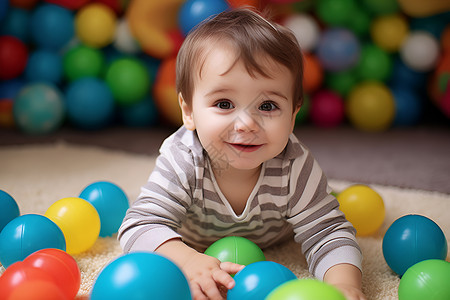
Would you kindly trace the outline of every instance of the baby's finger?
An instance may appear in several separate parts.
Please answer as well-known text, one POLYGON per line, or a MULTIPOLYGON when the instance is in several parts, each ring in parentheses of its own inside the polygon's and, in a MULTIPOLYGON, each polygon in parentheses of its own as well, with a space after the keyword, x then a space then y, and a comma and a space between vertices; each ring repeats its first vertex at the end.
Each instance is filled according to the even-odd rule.
POLYGON ((190 284, 192 295, 194 300, 208 300, 207 296, 205 295, 204 294, 201 288, 198 283, 194 282, 191 282, 191 286, 190 284))
POLYGON ((222 270, 230 274, 234 274, 238 272, 244 268, 245 266, 246 265, 242 265, 230 262, 222 262, 220 265, 221 270, 222 270))
POLYGON ((212 280, 211 278, 207 279, 203 278, 203 280, 200 284, 200 288, 202 289, 204 295, 205 295, 211 300, 222 300, 223 298, 220 292, 213 276, 212 280))
POLYGON ((213 273, 213 278, 217 284, 222 285, 226 288, 229 289, 233 288, 235 284, 234 280, 226 271, 219 269, 213 273))

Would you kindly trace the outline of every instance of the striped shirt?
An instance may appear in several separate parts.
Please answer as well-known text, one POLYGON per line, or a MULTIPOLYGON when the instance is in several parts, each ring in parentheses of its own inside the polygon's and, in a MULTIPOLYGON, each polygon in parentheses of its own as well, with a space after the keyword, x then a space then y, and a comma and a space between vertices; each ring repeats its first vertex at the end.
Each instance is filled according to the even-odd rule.
POLYGON ((244 210, 240 215, 236 214, 216 183, 210 161, 195 132, 182 127, 162 143, 154 169, 136 201, 130 207, 119 230, 118 238, 124 252, 137 251, 153 251, 160 245, 171 238, 181 238, 186 243, 196 248, 205 248, 218 239, 227 236, 242 236, 265 248, 292 237, 299 243, 309 266, 310 272, 320 279, 330 267, 342 263, 352 264, 361 269, 362 254, 356 240, 354 228, 345 218, 335 197, 331 195, 327 180, 321 169, 305 146, 304 147, 292 133, 284 150, 276 157, 263 163, 259 179, 248 199, 244 210))

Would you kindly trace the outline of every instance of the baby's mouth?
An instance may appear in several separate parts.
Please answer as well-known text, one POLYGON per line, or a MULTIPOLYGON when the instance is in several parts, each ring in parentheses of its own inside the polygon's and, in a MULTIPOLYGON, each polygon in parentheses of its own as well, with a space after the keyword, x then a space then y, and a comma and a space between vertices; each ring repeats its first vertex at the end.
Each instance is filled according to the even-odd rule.
POLYGON ((261 148, 262 146, 262 144, 257 145, 247 144, 232 143, 228 143, 229 146, 238 151, 243 152, 252 152, 257 150, 261 148))

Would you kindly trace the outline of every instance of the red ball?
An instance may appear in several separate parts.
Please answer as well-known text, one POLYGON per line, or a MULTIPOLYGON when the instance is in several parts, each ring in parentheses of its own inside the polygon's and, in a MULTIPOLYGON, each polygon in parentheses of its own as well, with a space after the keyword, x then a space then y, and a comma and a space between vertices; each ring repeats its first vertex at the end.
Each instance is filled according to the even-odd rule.
POLYGON ((0 79, 4 80, 8 79, 12 79, 20 75, 24 70, 26 66, 28 57, 28 51, 24 43, 17 38, 16 37, 4 35, 5 36, 0 36, 0 79))
POLYGON ((42 270, 52 277, 53 280, 62 291, 68 299, 73 299, 77 294, 80 287, 81 278, 80 271, 76 262, 73 257, 64 251, 57 249, 43 249, 33 253, 26 258, 23 262, 26 266, 37 268, 42 270))
POLYGON ((56 285, 55 283, 49 281, 45 281, 37 279, 32 279, 34 280, 25 281, 18 285, 11 293, 7 300, 59 300, 68 299, 63 293, 56 285))
POLYGON ((90 0, 45 0, 46 2, 58 5, 66 8, 70 10, 75 10, 79 9, 83 6, 87 4, 90 0))
POLYGON ((343 99, 336 93, 332 91, 326 90, 322 90, 317 92, 312 99, 310 111, 310 118, 314 124, 320 127, 324 127, 328 128, 337 126, 343 121, 345 109, 343 99))

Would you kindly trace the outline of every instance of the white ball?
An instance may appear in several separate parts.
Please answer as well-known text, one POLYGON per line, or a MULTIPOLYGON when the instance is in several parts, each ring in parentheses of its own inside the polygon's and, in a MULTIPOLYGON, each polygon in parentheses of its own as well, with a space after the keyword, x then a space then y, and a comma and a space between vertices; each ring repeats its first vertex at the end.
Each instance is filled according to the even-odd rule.
POLYGON ((294 14, 288 17, 283 21, 283 25, 288 28, 293 32, 296 37, 298 42, 301 46, 302 50, 310 52, 314 50, 318 43, 320 36, 320 30, 318 25, 315 19, 307 14, 300 13, 298 14, 294 14))
POLYGON ((138 54, 141 50, 140 46, 130 31, 128 23, 126 19, 120 19, 117 24, 115 35, 114 45, 116 49, 124 53, 131 54, 138 54))
POLYGON ((400 49, 400 55, 403 61, 407 66, 416 71, 423 72, 431 71, 436 64, 439 56, 439 43, 435 37, 431 34, 425 31, 414 31, 409 34, 403 43, 400 49))

